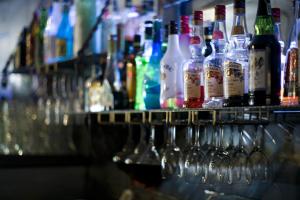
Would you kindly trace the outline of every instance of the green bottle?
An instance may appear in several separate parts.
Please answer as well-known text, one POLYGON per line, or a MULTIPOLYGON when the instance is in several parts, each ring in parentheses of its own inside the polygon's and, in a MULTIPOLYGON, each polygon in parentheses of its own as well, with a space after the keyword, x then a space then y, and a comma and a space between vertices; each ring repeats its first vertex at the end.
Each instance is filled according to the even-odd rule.
POLYGON ((143 85, 144 87, 144 75, 152 53, 152 37, 153 25, 152 21, 146 21, 145 24, 145 39, 142 51, 138 53, 135 59, 136 65, 136 90, 135 103, 135 107, 134 105, 135 110, 143 110, 145 109, 144 96, 143 94, 144 90, 143 85))

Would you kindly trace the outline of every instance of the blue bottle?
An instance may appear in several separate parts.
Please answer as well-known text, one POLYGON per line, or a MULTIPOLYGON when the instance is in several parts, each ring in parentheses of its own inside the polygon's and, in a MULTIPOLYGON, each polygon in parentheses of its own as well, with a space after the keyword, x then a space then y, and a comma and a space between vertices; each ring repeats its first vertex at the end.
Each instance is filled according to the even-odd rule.
POLYGON ((146 70, 144 80, 144 100, 146 109, 159 109, 160 107, 160 62, 162 58, 163 54, 162 49, 162 43, 161 28, 162 24, 160 20, 155 20, 153 26, 154 32, 153 41, 152 52, 147 69, 146 70))
POLYGON ((70 8, 67 1, 65 0, 63 8, 63 12, 62 19, 59 26, 56 36, 55 45, 55 49, 56 61, 62 61, 70 59, 73 57, 73 28, 70 22, 69 17, 69 12, 70 8))

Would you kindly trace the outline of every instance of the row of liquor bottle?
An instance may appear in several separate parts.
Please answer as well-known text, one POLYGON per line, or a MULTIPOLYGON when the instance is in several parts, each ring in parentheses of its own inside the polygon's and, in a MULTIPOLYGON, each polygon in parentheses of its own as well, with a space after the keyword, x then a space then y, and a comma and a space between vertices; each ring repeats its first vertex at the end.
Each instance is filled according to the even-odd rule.
POLYGON ((107 67, 104 76, 104 83, 97 84, 103 88, 97 91, 95 85, 89 83, 87 88, 88 94, 86 99, 89 104, 90 111, 100 111, 96 108, 103 109, 113 107, 117 109, 126 108, 144 109, 175 108, 213 108, 237 106, 254 106, 287 104, 291 105, 298 104, 298 54, 297 25, 299 2, 296 0, 295 13, 295 26, 293 30, 296 39, 292 40, 291 47, 287 53, 287 60, 283 52, 284 44, 280 36, 280 8, 271 8, 270 0, 259 0, 255 25, 255 32, 253 37, 248 32, 245 14, 245 0, 234 0, 234 19, 230 39, 228 39, 226 28, 226 8, 223 4, 215 6, 215 21, 212 27, 203 27, 203 11, 194 11, 192 29, 189 24, 190 16, 181 16, 179 34, 177 22, 172 21, 165 26, 165 36, 163 40, 161 33, 163 23, 159 20, 145 21, 145 40, 142 49, 139 44, 141 36, 136 35, 130 51, 128 51, 122 64, 118 64, 117 45, 117 35, 111 35, 109 40, 110 46, 108 53, 107 67))
MULTIPOLYGON (((75 0, 43 0, 34 12, 33 17, 29 25, 23 29, 19 37, 17 46, 14 55, 14 67, 18 69, 22 67, 32 67, 36 68, 41 67, 45 64, 53 63, 71 59, 77 56, 89 34, 96 22, 98 16, 102 13, 103 24, 99 25, 87 49, 87 53, 101 53, 107 51, 107 40, 102 40, 108 33, 108 31, 112 31, 112 25, 116 29, 116 21, 121 22, 122 26, 127 30, 134 29, 138 29, 140 20, 145 19, 145 15, 141 16, 143 12, 153 13, 153 0, 146 0, 142 1, 138 4, 133 4, 131 0, 125 0, 125 7, 120 15, 120 7, 121 1, 113 0, 110 7, 105 7, 105 1, 99 0, 91 0, 87 1, 75 0), (117 21, 117 13, 119 14, 117 21)), ((132 38, 132 34, 127 32, 122 34, 122 41, 126 37, 132 38)))

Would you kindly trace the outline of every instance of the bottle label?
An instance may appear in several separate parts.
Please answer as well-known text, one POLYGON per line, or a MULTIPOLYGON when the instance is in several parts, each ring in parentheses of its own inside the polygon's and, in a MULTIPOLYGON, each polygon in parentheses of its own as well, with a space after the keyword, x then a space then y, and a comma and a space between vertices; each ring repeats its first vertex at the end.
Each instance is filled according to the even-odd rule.
POLYGON ((173 84, 177 81, 174 80, 176 76, 175 72, 175 68, 172 66, 167 64, 163 64, 162 66, 161 77, 161 97, 164 99, 168 99, 177 97, 176 96, 176 85, 173 84))
POLYGON ((237 25, 232 28, 232 32, 231 35, 243 35, 244 33, 244 27, 240 25, 237 25))
POLYGON ((62 39, 56 39, 55 46, 56 44, 56 55, 57 57, 61 57, 66 56, 66 51, 67 47, 66 49, 67 43, 66 45, 66 40, 62 39))
POLYGON ((250 91, 265 90, 267 89, 266 71, 267 61, 267 53, 265 49, 263 50, 259 50, 255 49, 257 50, 251 50, 250 53, 250 61, 249 80, 249 89, 250 91))
POLYGON ((208 99, 214 97, 223 97, 223 76, 222 71, 220 67, 213 66, 210 66, 206 67, 204 72, 205 74, 205 99, 208 99))
POLYGON ((242 67, 242 65, 238 63, 232 62, 226 62, 224 66, 224 94, 225 98, 228 98, 234 96, 243 96, 244 92, 244 75, 242 67))
POLYGON ((184 74, 184 98, 186 101, 190 99, 201 98, 201 73, 202 75, 201 71, 185 71, 184 74))

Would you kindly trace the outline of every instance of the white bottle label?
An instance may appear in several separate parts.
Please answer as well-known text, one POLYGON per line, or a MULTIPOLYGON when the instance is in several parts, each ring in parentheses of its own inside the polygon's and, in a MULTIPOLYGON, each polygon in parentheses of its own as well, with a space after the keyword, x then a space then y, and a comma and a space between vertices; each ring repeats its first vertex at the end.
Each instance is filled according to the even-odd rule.
POLYGON ((222 71, 220 67, 216 67, 211 65, 211 66, 206 67, 204 72, 205 74, 205 98, 206 100, 213 97, 223 97, 223 75, 222 71))
POLYGON ((184 97, 185 101, 187 101, 191 99, 196 99, 201 98, 201 71, 185 71, 184 74, 184 97))
POLYGON ((232 62, 225 62, 224 69, 224 94, 225 98, 228 98, 234 96, 243 96, 244 92, 244 75, 242 67, 242 65, 238 63, 232 62))
POLYGON ((249 80, 249 89, 250 91, 265 90, 267 89, 267 78, 266 73, 267 59, 267 54, 266 50, 251 50, 250 53, 250 61, 249 80))
POLYGON ((175 68, 172 66, 167 64, 163 64, 162 66, 161 77, 161 95, 162 99, 166 100, 168 99, 175 98, 176 96, 176 88, 175 79, 176 75, 175 68))

